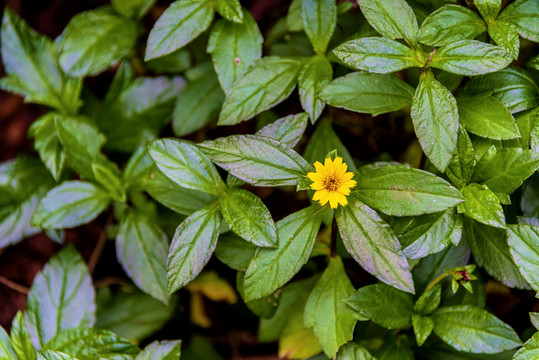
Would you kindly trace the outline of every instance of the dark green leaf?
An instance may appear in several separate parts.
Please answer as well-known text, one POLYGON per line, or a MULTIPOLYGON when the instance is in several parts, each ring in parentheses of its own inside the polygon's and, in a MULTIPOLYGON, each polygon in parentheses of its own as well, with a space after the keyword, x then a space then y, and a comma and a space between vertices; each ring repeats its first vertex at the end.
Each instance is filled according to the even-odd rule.
MULTIPOLYGON (((225 93, 230 92, 232 86, 238 79, 242 77, 253 62, 261 57, 263 38, 256 22, 249 12, 240 8, 240 15, 243 14, 243 23, 230 22, 223 19, 218 21, 213 28, 208 43, 207 51, 211 54, 215 70, 222 88, 225 93)), ((219 0, 217 3, 230 1, 232 0, 219 0)))
POLYGON ((302 0, 302 13, 301 17, 303 20, 304 29, 311 42, 316 53, 322 55, 326 52, 329 43, 333 34, 337 21, 337 7, 334 0, 302 0))
POLYGON ((60 352, 50 350, 47 350, 43 351, 39 351, 37 354, 37 360, 78 360, 70 356, 60 352))
POLYGON ((192 65, 191 54, 185 47, 165 56, 148 61, 145 65, 150 69, 159 72, 164 72, 170 74, 177 74, 189 69, 192 65))
POLYGON ((517 61, 519 52, 520 46, 519 34, 514 25, 508 22, 502 21, 494 21, 488 25, 488 32, 491 38, 495 41, 497 45, 504 47, 511 55, 517 61))
POLYGON ((66 161, 66 157, 57 135, 55 123, 55 112, 49 112, 41 117, 32 124, 29 130, 28 135, 34 138, 34 146, 38 153, 42 161, 49 170, 57 182, 60 178, 66 161))
POLYGON ((539 332, 536 332, 523 346, 515 355, 513 358, 515 360, 532 360, 536 359, 539 355, 539 332))
POLYGON ((142 352, 138 354, 135 360, 177 360, 180 358, 181 348, 181 340, 175 340, 173 341, 155 341, 145 347, 142 352))
POLYGON ((245 22, 245 18, 250 14, 243 12, 239 0, 216 0, 215 4, 216 10, 219 14, 229 21, 237 23, 241 23, 245 22))
POLYGON ((301 138, 307 126, 309 115, 306 113, 300 113, 298 114, 290 115, 277 120, 270 124, 265 126, 256 133, 256 135, 269 137, 287 145, 288 147, 293 148, 301 138))
POLYGON ((215 252, 216 257, 221 261, 233 269, 239 271, 245 271, 248 267, 251 260, 254 255, 257 248, 256 246, 246 241, 234 233, 229 232, 220 236, 215 252))
POLYGON ((425 44, 433 46, 441 46, 462 40, 475 38, 486 30, 485 22, 473 11, 463 6, 449 4, 442 7, 431 13, 424 21, 421 26, 417 35, 419 41, 425 44))
POLYGON ((508 21, 512 23, 516 26, 519 33, 522 37, 535 42, 539 42, 539 0, 517 0, 506 7, 503 12, 499 15, 497 20, 508 21))
POLYGON ((382 281, 404 291, 414 293, 414 286, 408 263, 405 256, 401 250, 399 242, 391 229, 378 215, 374 210, 365 205, 352 195, 347 206, 339 207, 336 212, 336 219, 345 248, 362 267, 382 281))
POLYGON ((423 345, 433 330, 435 325, 433 320, 429 317, 413 313, 412 316, 412 323, 414 332, 418 346, 423 345))
POLYGON ((339 360, 376 360, 369 352, 369 351, 360 345, 354 342, 349 342, 340 348, 336 359, 339 360))
POLYGON ((446 174, 453 183, 459 188, 460 188, 468 184, 472 176, 476 163, 473 145, 466 131, 460 128, 459 130, 456 150, 446 170, 446 174))
POLYGON ((59 229, 75 227, 90 222, 106 209, 109 204, 111 199, 106 191, 89 182, 78 181, 66 181, 49 191, 46 195, 40 202, 33 215, 31 222, 34 226, 38 226, 45 229, 59 229))
POLYGON ((145 56, 145 61, 160 57, 171 53, 181 48, 196 38, 200 34, 206 30, 212 22, 214 15, 213 3, 205 0, 177 0, 170 5, 156 22, 149 34, 145 56))
MULTIPOLYGON (((332 68, 328 59, 323 56, 314 56, 308 63, 304 65, 298 76, 298 90, 302 106, 305 111, 308 112, 313 124, 321 114, 325 106, 325 103, 319 99, 319 95, 322 90, 332 79, 332 68)), ((312 0, 316 2, 320 0, 312 0)))
POLYGON ((301 68, 301 63, 297 60, 272 56, 268 56, 256 61, 242 77, 235 82, 228 93, 218 120, 218 125, 233 125, 245 120, 249 119, 263 111, 268 109, 288 98, 295 86, 298 74, 301 68))
POLYGON ((424 65, 417 55, 414 50, 396 41, 379 37, 367 37, 348 41, 338 46, 333 52, 342 62, 351 68, 381 74, 390 73, 412 67, 421 67, 424 65))
POLYGON ((535 291, 539 291, 539 264, 537 260, 539 256, 538 239, 539 241, 539 228, 534 226, 526 225, 510 225, 508 228, 508 243, 511 254, 521 273, 535 291))
POLYGON ((459 191, 444 180, 430 173, 403 165, 388 165, 379 167, 371 167, 367 166, 359 170, 357 178, 356 196, 368 205, 387 214, 397 216, 411 216, 437 212, 453 207, 462 202, 463 198, 459 191))
POLYGON ((19 311, 15 316, 11 325, 11 341, 13 349, 19 360, 36 360, 36 353, 32 344, 31 340, 30 335, 27 330, 23 313, 19 311))
POLYGON ((168 301, 168 295, 166 283, 166 262, 168 251, 168 240, 166 235, 153 220, 142 213, 137 211, 131 211, 121 220, 119 230, 116 239, 116 249, 118 261, 122 266, 126 273, 140 289, 166 304, 168 301))
POLYGON ((219 210, 218 203, 213 203, 194 213, 184 220, 176 230, 169 251, 167 268, 168 286, 168 292, 172 293, 188 283, 198 275, 209 260, 216 246, 221 220, 221 215, 219 210))
POLYGON ((499 228, 505 228, 505 218, 501 204, 495 194, 486 186, 474 183, 464 187, 461 191, 465 200, 462 207, 463 207, 465 215, 484 224, 499 228))
POLYGON ((384 75, 355 72, 342 77, 339 77, 327 85, 320 94, 320 98, 328 104, 332 106, 363 113, 369 113, 375 116, 384 113, 396 111, 411 105, 414 89, 409 85, 398 77, 390 75, 384 75))
POLYGON ((152 7, 155 4, 156 0, 112 0, 112 5, 115 10, 120 14, 126 17, 133 18, 142 18, 152 7))
POLYGON ((362 287, 345 301, 350 307, 363 316, 388 329, 400 329, 411 325, 411 319, 413 304, 411 295, 384 284, 375 284, 362 287))
POLYGON ((437 285, 428 290, 423 293, 415 303, 413 308, 414 312, 424 315, 429 315, 435 311, 439 307, 441 300, 441 285, 437 283, 437 285))
POLYGON ((493 20, 497 17, 500 11, 502 4, 502 0, 475 0, 474 3, 481 15, 486 21, 493 20))
POLYGON ((440 309, 431 316, 435 323, 434 331, 441 339, 459 351, 465 351, 475 353, 496 353, 520 346, 521 342, 518 336, 512 328, 485 310, 479 308, 467 306, 455 306, 451 307, 445 307, 440 309))
POLYGON ((415 360, 414 353, 412 350, 408 336, 404 334, 392 334, 385 338, 382 346, 374 353, 377 359, 382 360, 415 360))
POLYGON ((27 308, 25 316, 29 334, 36 349, 43 347, 46 343, 63 330, 78 327, 92 326, 95 321, 95 294, 89 272, 85 262, 73 246, 68 246, 51 258, 40 273, 35 278, 28 295, 27 308))
POLYGON ((258 248, 246 272, 245 281, 245 300, 250 301, 270 294, 290 280, 308 260, 313 247, 321 223, 320 206, 311 206, 292 214, 277 222, 278 248, 258 248))
POLYGON ((135 45, 137 34, 137 24, 133 21, 116 15, 108 9, 97 9, 83 12, 74 16, 69 22, 62 33, 59 58, 59 64, 66 73, 72 76, 81 77, 98 73, 104 70, 115 62, 119 61, 130 53, 135 45))

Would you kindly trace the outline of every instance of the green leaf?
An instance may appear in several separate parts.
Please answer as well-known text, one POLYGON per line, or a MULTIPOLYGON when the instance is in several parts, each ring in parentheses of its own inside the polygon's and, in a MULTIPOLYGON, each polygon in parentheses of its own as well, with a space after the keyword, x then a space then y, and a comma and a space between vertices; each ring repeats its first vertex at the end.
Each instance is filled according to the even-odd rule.
POLYGON ((511 254, 521 273, 535 291, 539 291, 539 265, 537 261, 539 257, 539 250, 537 246, 537 242, 539 238, 539 228, 534 226, 526 225, 510 225, 508 228, 508 243, 511 254))
POLYGON ((66 157, 56 131, 55 122, 55 118, 56 114, 53 112, 48 112, 33 123, 28 131, 28 135, 34 138, 34 147, 39 154, 40 158, 47 168, 51 173, 57 182, 60 178, 66 161, 66 157))
POLYGON ((294 114, 281 118, 270 124, 265 126, 258 131, 255 135, 269 137, 287 145, 288 147, 293 148, 298 143, 306 129, 309 117, 309 114, 305 113, 294 114))
POLYGON ((149 153, 159 169, 169 178, 182 187, 215 195, 218 195, 224 191, 226 186, 223 182, 217 170, 208 158, 199 150, 195 146, 175 140, 169 139, 161 139, 149 143, 148 148, 149 153))
POLYGON ((515 120, 503 104, 499 100, 492 96, 478 96, 474 97, 464 96, 457 98, 459 121, 468 132, 484 137, 497 140, 501 140, 512 139, 520 137, 519 130, 515 120))
POLYGON ((445 307, 440 309, 431 316, 435 323, 434 331, 442 340, 458 350, 474 353, 496 353, 520 346, 521 342, 518 336, 512 328, 485 310, 479 308, 468 306, 453 306, 451 307, 445 307))
POLYGON ((142 352, 138 354, 135 360, 177 360, 180 358, 181 350, 181 340, 174 340, 172 341, 155 341, 145 347, 142 352))
POLYGON ((431 67, 441 69, 448 72, 456 74, 474 76, 494 72, 502 69, 506 67, 512 62, 512 58, 508 52, 504 48, 473 40, 461 40, 444 46, 438 49, 433 55, 429 64, 431 67))
POLYGON ((126 194, 124 186, 119 176, 109 168, 96 163, 92 165, 92 169, 96 180, 103 188, 107 190, 112 198, 117 201, 124 202, 126 201, 126 194))
POLYGON ((459 188, 461 188, 469 183, 473 173, 476 163, 473 145, 466 131, 459 127, 459 130, 456 150, 446 170, 446 174, 453 183, 459 188))
POLYGON ((132 210, 121 220, 119 230, 116 236, 116 249, 118 261, 122 266, 126 273, 140 289, 166 304, 169 300, 166 283, 166 262, 168 251, 168 238, 161 228, 151 219, 146 215, 140 212, 132 210))
POLYGON ((429 317, 413 313, 412 316, 412 323, 414 332, 418 346, 422 346, 432 332, 435 325, 433 320, 429 317))
POLYGON ((176 230, 169 251, 167 268, 168 286, 168 292, 172 293, 188 283, 198 275, 209 260, 215 248, 218 238, 221 221, 221 216, 218 205, 219 204, 215 203, 205 207, 191 215, 181 223, 176 230))
POLYGON ((426 291, 421 295, 414 305, 413 310, 417 313, 423 315, 429 315, 435 311, 439 307, 441 300, 441 285, 437 283, 437 285, 426 291))
POLYGON ((295 185, 298 179, 305 177, 308 170, 313 170, 312 166, 297 153, 284 144, 267 137, 255 135, 233 135, 228 137, 200 143, 198 147, 218 165, 240 179, 256 186, 274 186, 295 185))
POLYGON ((98 9, 83 12, 74 16, 69 22, 62 33, 59 58, 59 64, 66 73, 75 77, 80 77, 97 74, 128 55, 133 50, 137 36, 137 24, 133 21, 116 15, 108 9, 98 9))
POLYGON ((273 56, 268 56, 254 62, 247 72, 239 79, 234 83, 227 95, 218 121, 218 125, 234 125, 244 120, 247 120, 262 112, 276 105, 289 97, 296 84, 298 74, 301 68, 301 63, 297 60, 273 56))
POLYGON ((539 104, 539 87, 532 78, 525 70, 514 67, 509 67, 490 74, 474 78, 465 85, 460 94, 467 96, 492 95, 502 102, 503 105, 512 113, 514 113, 537 107, 539 104))
POLYGON ((248 267, 250 262, 254 255, 257 248, 256 246, 246 241, 237 235, 231 232, 229 232, 220 236, 215 252, 217 258, 231 268, 238 271, 245 271, 248 267))
POLYGON ((396 41, 379 37, 367 37, 348 41, 338 46, 333 52, 344 64, 354 69, 383 74, 390 73, 412 67, 422 67, 423 63, 417 56, 414 50, 396 41))
POLYGON ((126 17, 139 19, 143 17, 153 6, 157 0, 112 0, 112 5, 115 10, 120 14, 126 17))
POLYGON ((245 21, 246 15, 250 15, 243 11, 239 0, 216 0, 215 4, 215 8, 218 13, 226 19, 231 22, 239 23, 243 23, 245 21))
POLYGON ((87 328, 75 328, 64 330, 49 342, 45 346, 44 350, 52 350, 59 351, 74 357, 80 360, 107 359, 122 360, 130 360, 140 352, 139 348, 128 341, 119 337, 110 331, 87 328))
POLYGON ((346 344, 340 348, 336 359, 341 360, 376 360, 369 352, 369 351, 360 345, 356 343, 351 341, 346 344))
POLYGON ((4 328, 0 326, 0 359, 7 360, 17 360, 18 358, 13 348, 10 337, 4 329, 4 328))
POLYGON ((320 94, 320 99, 332 106, 362 113, 369 113, 375 116, 385 113, 396 111, 411 105, 414 93, 414 89, 409 85, 398 77, 390 75, 384 75, 355 72, 342 77, 340 77, 334 80, 325 87, 320 94))
POLYGON ((512 22, 517 28, 517 30, 521 36, 534 42, 539 42, 539 0, 517 0, 507 6, 498 17, 497 20, 512 22))
POLYGON ((358 2, 363 14, 371 26, 375 28, 379 33, 388 38, 392 39, 403 38, 410 43, 414 43, 418 29, 417 19, 411 7, 403 0, 359 0, 358 2))
POLYGON ((391 334, 385 338, 383 344, 375 353, 377 359, 384 360, 415 360, 414 353, 411 347, 410 341, 407 335, 403 334, 391 334))
POLYGON ((488 32, 491 38, 495 41, 497 45, 504 47, 511 55, 517 61, 520 48, 520 41, 518 32, 513 24, 503 21, 495 21, 488 24, 488 32))
POLYGON ((499 228, 505 228, 505 218, 501 204, 495 194, 486 186, 473 183, 463 188, 461 192, 465 199, 463 206, 465 215, 484 224, 499 228))
POLYGON ((173 118, 172 125, 175 136, 181 137, 192 133, 206 126, 218 113, 224 100, 224 95, 221 89, 217 78, 215 72, 211 67, 207 67, 207 70, 197 77, 188 82, 178 98, 173 111, 173 118))
POLYGON ((539 332, 536 332, 522 347, 515 355, 513 358, 515 360, 532 360, 536 359, 539 355, 539 332))
POLYGON ((278 248, 258 248, 246 272, 245 281, 245 300, 250 301, 270 294, 290 280, 308 260, 313 247, 321 223, 320 206, 311 206, 290 215, 276 223, 278 238, 278 248))
POLYGON ((51 258, 40 273, 35 278, 28 295, 27 308, 25 316, 29 334, 36 349, 40 349, 50 340, 63 330, 78 327, 88 327, 93 325, 95 321, 95 293, 89 272, 85 262, 73 246, 68 246, 51 258))
POLYGON ((246 240, 258 246, 275 247, 277 244, 277 235, 275 225, 269 211, 260 198, 252 193, 242 189, 231 188, 227 192, 226 196, 220 198, 220 202, 223 217, 230 229, 246 240))
POLYGON ((400 216, 411 216, 437 212, 453 207, 462 202, 463 198, 459 191, 444 180, 430 173, 403 165, 388 165, 377 167, 365 166, 358 171, 356 191, 353 192, 357 198, 371 207, 389 215, 400 216))
MULTIPOLYGON (((332 79, 333 70, 329 61, 325 56, 313 56, 302 68, 298 77, 298 90, 302 106, 305 111, 308 112, 312 123, 316 122, 316 121, 321 114, 325 106, 325 103, 319 99, 319 95, 322 90, 332 79)), ((316 2, 320 0, 312 0, 316 2)))
POLYGON ((411 116, 413 121, 415 132, 426 155, 438 170, 443 171, 446 169, 456 148, 458 133, 458 110, 456 101, 451 92, 444 87, 441 83, 437 81, 431 71, 426 71, 421 74, 419 84, 414 95, 411 111, 411 116))
POLYGON ((48 350, 44 350, 46 351, 39 351, 37 354, 37 360, 78 360, 70 356, 60 352, 48 350))
POLYGON ((288 9, 287 15, 285 20, 287 29, 292 32, 301 31, 304 29, 304 26, 302 18, 302 6, 303 0, 292 0, 288 9))
POLYGON ((15 316, 11 325, 11 341, 13 349, 15 353, 19 360, 36 360, 36 353, 32 344, 31 340, 30 335, 27 330, 23 313, 19 311, 15 316))
POLYGON ((345 248, 364 269, 386 283, 399 289, 413 293, 414 287, 412 278, 406 258, 401 250, 399 242, 389 226, 382 220, 374 210, 365 205, 352 195, 347 206, 339 207, 336 212, 336 220, 345 248))
POLYGON ((523 182, 526 179, 539 169, 539 154, 533 150, 514 148, 506 148, 495 151, 489 151, 477 164, 472 180, 487 185, 492 192, 510 194, 518 188, 523 182))
POLYGON ((465 218, 464 221, 464 227, 468 243, 472 251, 477 264, 484 268, 490 274, 499 281, 510 287, 515 287, 521 289, 528 289, 529 285, 521 275, 510 253, 508 244, 506 238, 506 231, 488 226, 482 224, 465 218))
MULTIPOLYGON (((225 93, 229 93, 234 83, 241 78, 252 64, 262 56, 262 46, 263 38, 256 22, 249 12, 240 8, 240 15, 243 14, 243 22, 241 23, 228 21, 223 19, 218 21, 213 28, 208 43, 207 51, 211 54, 213 65, 217 74, 221 87, 225 93)), ((219 0, 217 4, 224 3, 231 0, 219 0)))
POLYGON ((301 17, 303 20, 304 29, 311 42, 316 53, 322 55, 325 53, 334 31, 337 23, 337 6, 334 0, 302 0, 302 12, 301 17))
POLYGON ((409 294, 384 284, 365 285, 347 299, 346 302, 354 311, 380 325, 388 329, 400 329, 411 325, 411 319, 413 304, 412 298, 409 294))
POLYGON ((476 37, 487 30, 485 23, 477 13, 463 6, 449 4, 442 7, 431 13, 423 22, 417 34, 419 42, 432 46, 443 46, 458 41, 468 39, 472 39, 476 37))
POLYGON ((214 15, 213 2, 202 0, 177 0, 170 5, 156 22, 149 35, 145 55, 145 61, 160 57, 171 53, 181 48, 192 41, 208 28, 213 19, 214 15))
POLYGON ((46 229, 59 229, 75 227, 90 222, 106 209, 111 200, 107 192, 92 183, 74 180, 75 181, 66 181, 50 190, 40 202, 32 217, 31 223, 36 226, 46 229))
POLYGON ((474 3, 483 18, 487 21, 496 19, 500 11, 502 4, 502 0, 475 0, 474 3))
POLYGON ((353 311, 344 302, 355 290, 346 273, 342 261, 339 256, 330 258, 328 266, 315 286, 310 295, 305 306, 304 315, 304 319, 305 327, 313 327, 316 336, 327 357, 334 358, 340 346, 344 344, 353 338, 353 332, 357 319, 353 311))

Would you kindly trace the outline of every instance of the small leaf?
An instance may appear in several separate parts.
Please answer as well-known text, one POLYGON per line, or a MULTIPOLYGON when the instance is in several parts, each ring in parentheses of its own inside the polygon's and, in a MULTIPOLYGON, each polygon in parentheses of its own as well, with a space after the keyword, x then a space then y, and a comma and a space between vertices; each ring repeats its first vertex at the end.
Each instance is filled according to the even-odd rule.
POLYGON ((516 26, 519 33, 522 37, 534 42, 539 42, 539 0, 517 0, 507 6, 498 17, 497 20, 504 21, 508 21, 512 23, 516 26))
POLYGON ((498 15, 500 11, 502 4, 502 0, 475 0, 474 3, 483 18, 487 21, 495 19, 498 15))
POLYGON ((459 191, 444 180, 428 172, 402 165, 388 165, 379 167, 364 167, 358 171, 356 191, 354 193, 357 198, 372 207, 389 215, 400 216, 411 216, 437 212, 453 207, 462 202, 463 198, 459 191))
POLYGON ((242 238, 231 232, 220 235, 215 252, 217 258, 231 268, 238 271, 243 271, 247 270, 248 266, 256 251, 257 247, 251 243, 247 242, 242 238))
POLYGON ((302 13, 301 17, 303 20, 304 29, 311 42, 316 53, 321 55, 325 53, 334 31, 337 21, 337 6, 334 0, 302 0, 302 13))
POLYGON ((188 283, 198 275, 209 260, 216 246, 221 220, 221 215, 216 202, 194 213, 185 219, 176 230, 169 251, 167 268, 168 286, 168 292, 172 293, 188 283))
POLYGON ((448 165, 455 150, 457 144, 458 130, 458 110, 456 101, 451 92, 444 87, 441 83, 437 81, 431 71, 426 71, 421 74, 419 83, 414 96, 411 111, 411 116, 413 121, 415 132, 426 155, 438 170, 444 171, 448 165))
POLYGON ((115 10, 120 14, 126 17, 139 19, 143 17, 152 7, 155 4, 156 0, 112 0, 112 5, 115 10))
POLYGON ((226 19, 231 22, 239 23, 243 23, 245 20, 245 14, 242 10, 241 4, 240 4, 239 0, 217 0, 215 3, 215 8, 218 13, 226 19))
POLYGON ((539 332, 536 332, 522 347, 515 355, 512 360, 532 360, 536 359, 539 355, 539 332))
POLYGON ((414 332, 418 346, 422 346, 432 332, 434 328, 435 324, 433 320, 429 317, 413 313, 412 316, 412 323, 414 332))
POLYGON ((145 61, 160 57, 171 53, 181 48, 190 42, 207 29, 213 20, 214 14, 213 3, 205 0, 177 0, 170 5, 156 22, 149 35, 147 45, 145 56, 145 61))
POLYGON ((313 169, 312 165, 308 163, 298 154, 284 144, 267 137, 255 135, 233 135, 228 137, 200 143, 199 148, 218 165, 225 169, 238 178, 256 186, 272 186, 295 185, 298 179, 305 177, 307 171, 313 169))
POLYGON ((313 327, 316 336, 327 357, 334 358, 340 346, 344 344, 353 338, 353 332, 357 319, 353 311, 344 302, 355 290, 346 273, 342 261, 338 256, 330 258, 328 266, 315 286, 310 295, 305 306, 304 315, 304 319, 305 327, 313 327))
POLYGON ((313 56, 309 62, 304 65, 298 77, 298 89, 302 106, 305 111, 308 112, 312 123, 316 122, 316 121, 321 114, 325 106, 325 103, 319 99, 319 95, 323 88, 331 81, 333 71, 330 62, 326 57, 320 56, 313 56))
POLYGON ((32 217, 31 223, 35 225, 45 229, 59 229, 75 227, 90 222, 106 209, 111 200, 107 192, 90 182, 76 181, 66 181, 49 191, 45 197, 41 200, 32 217))
POLYGON ((539 250, 537 246, 539 235, 539 228, 534 226, 526 225, 510 225, 508 228, 508 243, 511 254, 521 273, 535 291, 539 291, 539 266, 537 260, 539 257, 539 250))
POLYGON ((47 350, 43 351, 39 351, 37 354, 37 360, 78 360, 66 354, 59 352, 50 350, 47 350))
POLYGON ((446 170, 446 174, 453 183, 459 188, 461 188, 468 184, 472 176, 476 163, 473 145, 466 131, 459 127, 459 130, 456 150, 446 170))
POLYGON ((346 300, 346 303, 353 309, 361 315, 388 329, 400 329, 411 325, 411 319, 413 304, 412 298, 409 294, 384 284, 365 285, 346 300))
POLYGON ((417 313, 424 315, 429 315, 435 311, 439 307, 441 300, 441 285, 437 283, 437 285, 426 291, 421 295, 414 305, 413 310, 417 313))
POLYGON ((382 281, 404 291, 414 293, 414 286, 408 263, 401 249, 398 241, 391 229, 378 215, 375 211, 365 205, 352 195, 347 206, 339 207, 336 212, 336 220, 345 248, 364 269, 382 281))
POLYGON ((36 353, 26 326, 24 317, 22 312, 18 311, 16 314, 11 325, 11 341, 13 349, 15 353, 19 360, 36 360, 36 353))
POLYGON ((430 14, 423 22, 417 34, 419 42, 432 46, 443 46, 461 40, 472 39, 476 37, 487 30, 485 23, 477 13, 463 6, 449 4, 443 6, 430 14))
POLYGON ((337 357, 338 360, 376 360, 369 352, 369 351, 360 345, 352 341, 346 344, 340 348, 337 357))
POLYGON ((138 354, 135 360, 177 360, 180 358, 181 350, 181 340, 175 340, 173 341, 155 341, 145 347, 142 352, 138 354))
POLYGON ((28 135, 34 138, 34 146, 39 154, 40 158, 47 168, 51 173, 56 181, 59 181, 66 161, 66 156, 57 134, 55 124, 55 112, 48 112, 33 123, 28 131, 28 135))
POLYGON ((474 183, 464 187, 461 191, 465 199, 463 206, 465 215, 484 224, 499 228, 505 228, 505 218, 501 204, 496 196, 487 186, 474 183))
POLYGON ((159 169, 168 177, 182 187, 207 193, 217 195, 224 191, 225 186, 217 170, 208 158, 194 146, 186 143, 170 139, 163 139, 151 142, 148 146, 149 153, 159 169))
POLYGON ((103 188, 107 190, 113 199, 117 201, 124 202, 126 201, 126 194, 125 189, 121 181, 120 177, 107 167, 95 163, 91 166, 96 180, 103 188))
POLYGON ((440 309, 431 316, 435 323, 434 331, 442 340, 458 350, 474 353, 496 353, 520 346, 521 342, 518 336, 512 328, 485 310, 479 308, 468 306, 453 306, 451 307, 445 307, 440 309))
POLYGON ((367 37, 348 41, 338 46, 333 52, 344 64, 354 69, 383 74, 390 73, 412 67, 421 67, 424 65, 412 49, 396 41, 384 38, 376 37, 367 37))
POLYGON ((497 45, 504 47, 511 55, 517 61, 520 48, 520 41, 518 32, 513 24, 503 21, 494 21, 488 25, 488 32, 491 38, 495 41, 497 45))
POLYGON ((17 360, 18 358, 13 348, 11 340, 9 336, 2 326, 0 326, 0 359, 2 359, 11 360, 9 359, 17 360))
POLYGON ((258 248, 246 272, 244 285, 245 300, 249 301, 257 299, 270 294, 289 281, 301 268, 308 260, 314 244, 321 222, 319 206, 311 206, 290 215, 276 223, 278 238, 278 248, 258 248))
POLYGON ((307 126, 309 115, 306 113, 300 113, 298 114, 290 115, 277 120, 270 124, 265 126, 258 131, 255 135, 269 137, 287 145, 288 147, 293 148, 300 140, 307 126))

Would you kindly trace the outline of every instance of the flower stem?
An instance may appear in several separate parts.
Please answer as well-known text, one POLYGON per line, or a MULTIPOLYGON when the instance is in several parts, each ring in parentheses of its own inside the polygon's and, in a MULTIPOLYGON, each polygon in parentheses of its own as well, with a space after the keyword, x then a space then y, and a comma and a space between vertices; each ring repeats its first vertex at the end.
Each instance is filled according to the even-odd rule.
POLYGON ((335 257, 337 253, 336 253, 337 233, 337 226, 336 219, 337 218, 333 217, 332 224, 331 235, 330 254, 331 257, 335 257))
POLYGON ((442 280, 447 276, 448 276, 448 273, 444 272, 441 274, 430 283, 424 291, 424 293, 425 293, 431 289, 442 280))

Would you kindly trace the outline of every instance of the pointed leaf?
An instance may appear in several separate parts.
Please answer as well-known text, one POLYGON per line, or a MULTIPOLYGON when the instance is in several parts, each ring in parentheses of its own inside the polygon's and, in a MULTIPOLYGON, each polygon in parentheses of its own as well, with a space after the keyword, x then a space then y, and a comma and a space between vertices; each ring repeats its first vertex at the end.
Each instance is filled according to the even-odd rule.
POLYGON ((35 142, 34 145, 42 161, 50 171, 56 181, 60 179, 66 160, 66 156, 64 152, 63 147, 60 142, 56 131, 55 120, 55 115, 53 112, 49 112, 34 122, 29 129, 29 136, 33 137, 35 142))
POLYGON ((2 326, 0 326, 0 359, 11 360, 17 360, 18 358, 13 348, 11 340, 9 336, 2 326))
POLYGON ((418 28, 417 19, 411 7, 403 0, 359 0, 358 2, 362 12, 371 26, 375 28, 379 33, 388 38, 392 39, 403 38, 409 42, 414 42, 418 28))
POLYGON ((246 13, 242 11, 242 8, 239 0, 217 0, 215 3, 216 11, 222 16, 230 22, 241 23, 245 22, 246 13))
POLYGON ((19 311, 15 316, 11 325, 11 342, 15 353, 19 360, 36 360, 36 353, 26 326, 24 317, 22 312, 19 311))
POLYGON ((50 350, 46 350, 44 351, 39 351, 37 354, 37 360, 78 360, 64 353, 50 350))
POLYGON ((534 42, 539 42, 539 0, 517 0, 507 6, 498 17, 497 20, 509 21, 515 25, 520 35, 525 38, 534 42))
POLYGON ((539 236, 539 228, 534 226, 526 225, 510 225, 508 228, 508 243, 511 254, 521 273, 535 291, 539 291, 539 236))
POLYGON ((140 19, 150 10, 157 0, 112 0, 112 5, 115 10, 120 14, 127 17, 140 19))
POLYGON ((518 59, 519 52, 520 48, 520 41, 519 34, 515 26, 511 23, 503 21, 494 21, 488 25, 488 32, 490 36, 496 43, 498 45, 505 48, 511 55, 515 60, 518 59))
POLYGON ((269 137, 287 145, 288 147, 293 148, 300 140, 307 126, 308 120, 308 113, 300 113, 298 114, 290 115, 277 120, 270 124, 265 126, 256 133, 256 135, 269 137))
POLYGON ((369 352, 369 351, 360 345, 352 341, 346 344, 340 348, 337 357, 338 360, 376 360, 369 352))
POLYGON ((413 328, 416 339, 418 346, 423 345, 433 330, 435 325, 433 320, 429 317, 413 313, 412 316, 412 320, 413 328))
POLYGON ((177 360, 180 358, 181 348, 181 340, 175 340, 173 341, 155 341, 150 344, 146 346, 142 352, 138 354, 135 360, 177 360))
POLYGON ((337 21, 337 6, 334 0, 302 0, 302 16, 304 29, 312 44, 314 49, 317 54, 324 54, 334 32, 337 21))
POLYGON ((484 224, 499 228, 505 228, 505 218, 501 204, 496 196, 487 186, 473 183, 460 190, 465 199, 463 206, 465 215, 484 224))
POLYGON ((326 57, 320 56, 314 56, 308 63, 304 65, 298 77, 298 89, 302 106, 305 111, 308 112, 312 123, 316 122, 316 121, 321 114, 325 106, 325 103, 319 99, 319 95, 322 90, 332 79, 333 70, 329 61, 326 57))
POLYGON ((536 332, 522 347, 515 355, 512 360, 532 360, 536 359, 539 355, 539 332, 536 332))
POLYGON ((461 128, 459 128, 457 144, 456 150, 446 170, 446 174, 451 181, 459 188, 460 188, 468 184, 472 176, 476 163, 473 145, 466 131, 461 128))

